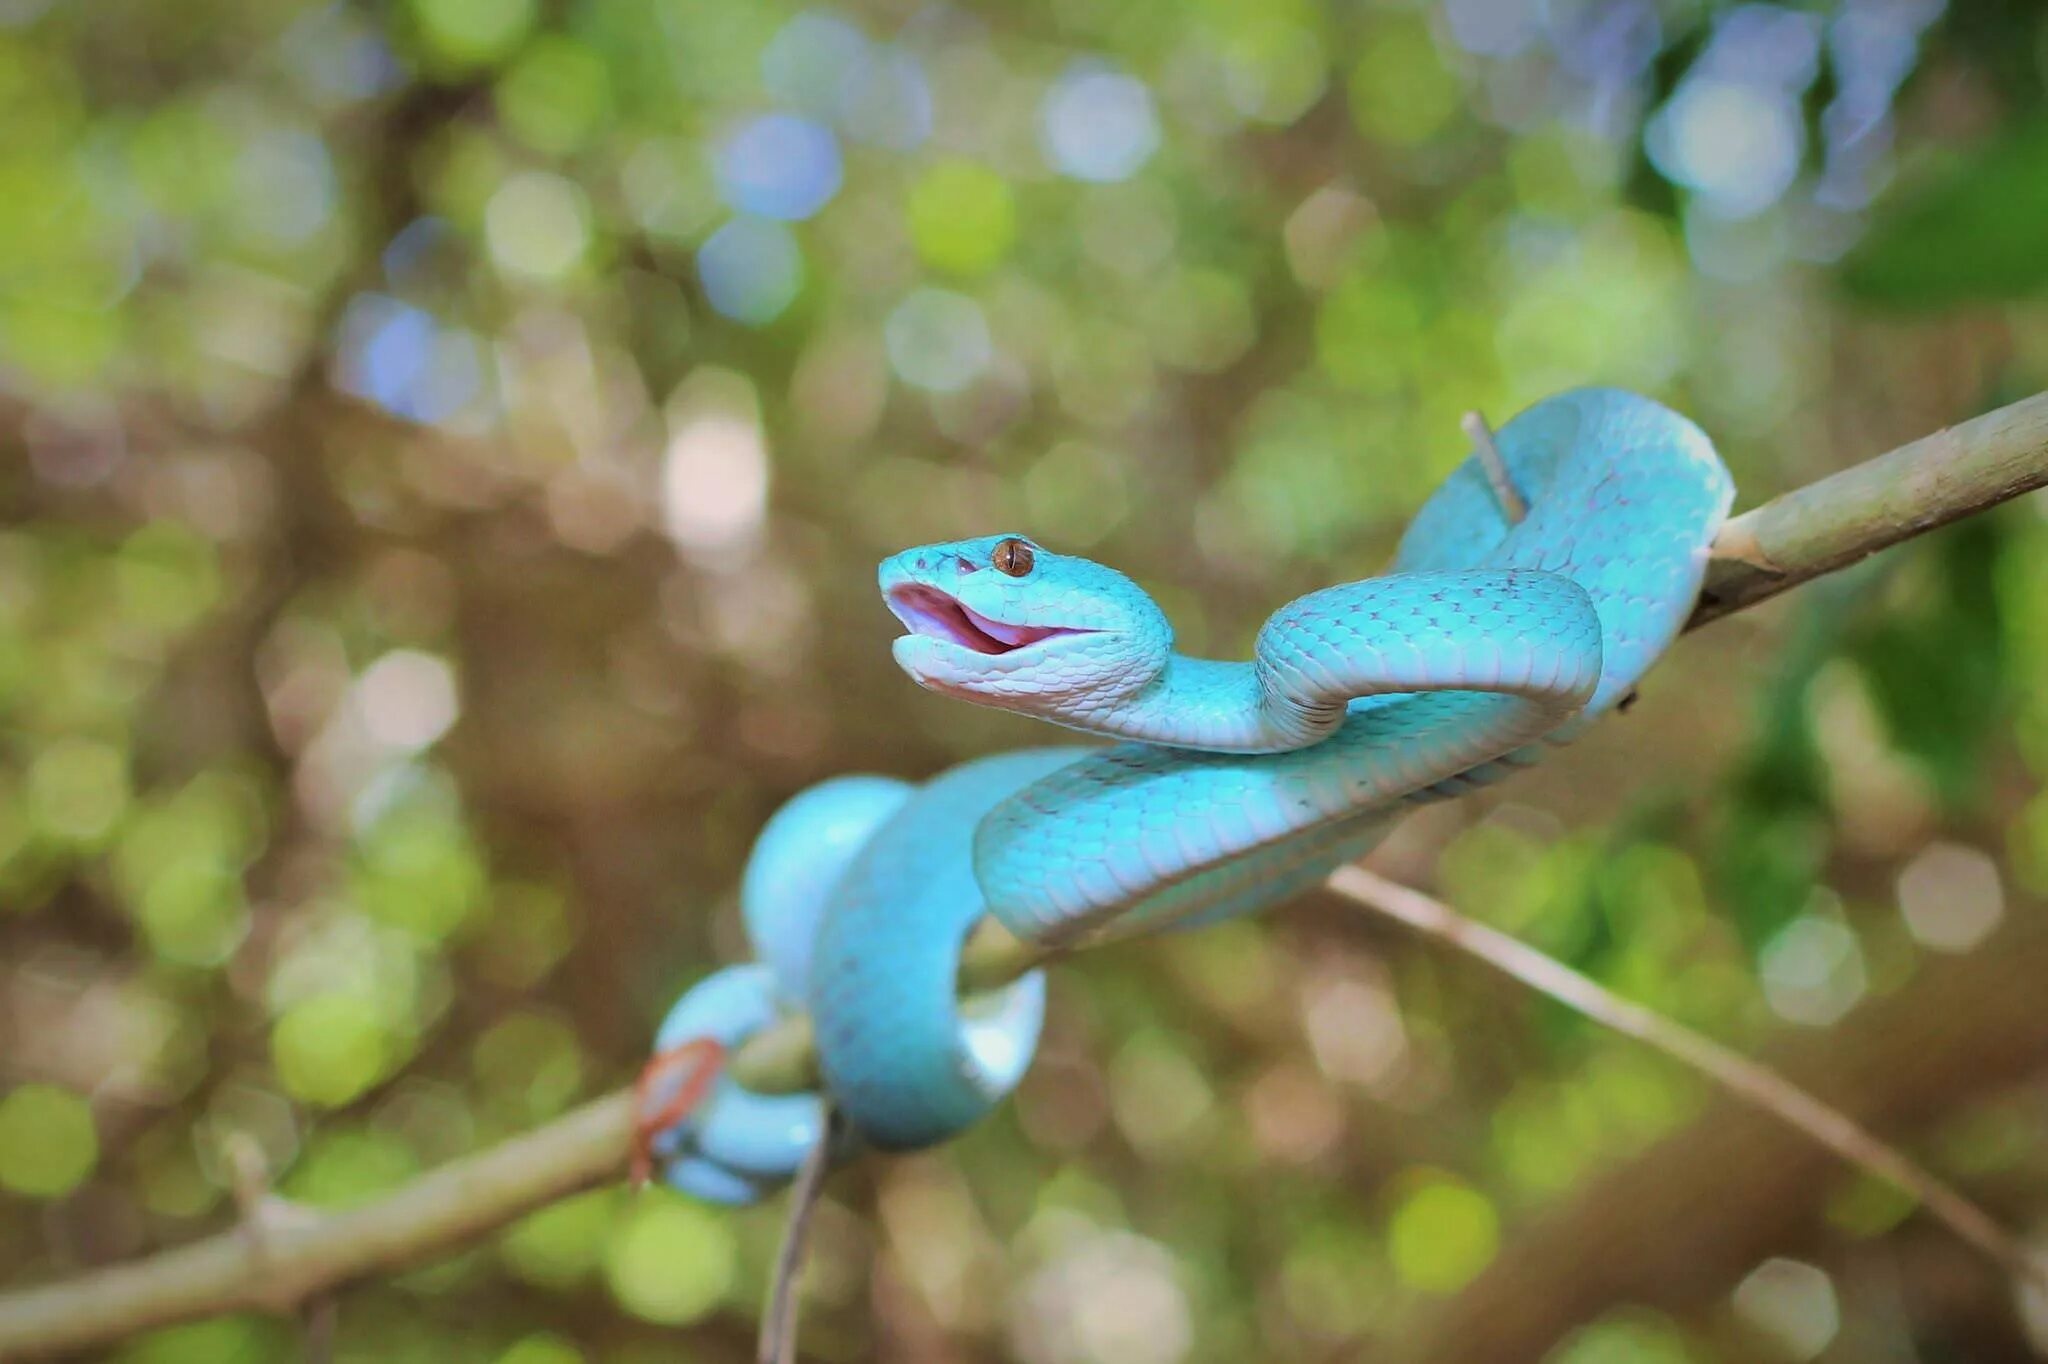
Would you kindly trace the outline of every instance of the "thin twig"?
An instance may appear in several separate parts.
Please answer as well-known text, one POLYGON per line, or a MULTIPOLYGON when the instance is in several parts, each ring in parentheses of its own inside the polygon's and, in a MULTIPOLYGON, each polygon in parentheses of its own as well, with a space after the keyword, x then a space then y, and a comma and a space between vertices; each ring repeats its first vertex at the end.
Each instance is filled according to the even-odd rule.
MULTIPOLYGON (((1520 1219, 1487 1265, 1455 1294, 1412 1305, 1381 1337, 1402 1342, 1401 1364, 1495 1364, 1551 1358, 1560 1340, 1622 1303, 1635 1303, 1684 1321, 1711 1314, 1762 1258, 1803 1247, 1821 1265, 1839 1264, 1854 1278, 1874 1262, 1948 1266, 1967 1273, 1978 1253, 1956 1240, 1952 1256, 1919 1245, 1916 1223, 1952 1239, 1931 1217, 1920 1217, 1885 1238, 1889 1254, 1856 1235, 1825 1237, 1817 1213, 1842 1191, 1834 1153, 1740 1097, 1715 1087, 1680 1126, 1590 1162, 1572 1186, 1520 1219)), ((1925 958, 1830 1027, 1780 1029, 1770 1043, 1771 1068, 1894 1137, 1937 1132, 1979 1100, 2037 1082, 2048 1062, 2048 1011, 2039 1007, 2039 983, 2048 977, 2048 915, 2019 914, 1974 953, 1925 958)), ((1867 1286, 1851 1291, 1865 1316, 1884 1299, 1867 1286)), ((1739 1350, 1727 1358, 1748 1360, 1758 1352, 1739 1350)))
MULTIPOLYGON (((385 1198, 343 1213, 320 1214, 270 1237, 260 1276, 248 1238, 232 1230, 125 1265, 96 1270, 63 1282, 0 1294, 0 1360, 88 1347, 155 1326, 229 1310, 302 1302, 333 1285, 412 1262, 476 1238, 537 1207, 618 1175, 628 1157, 634 1124, 634 1095, 624 1090, 592 1102, 534 1131, 428 1172, 385 1198)), ((1717 542, 1705 592, 1688 628, 1744 608, 1891 544, 2048 484, 2048 394, 2041 393, 1778 498, 1730 522, 1717 542)), ((771 1027, 734 1055, 731 1072, 751 1086, 803 1088, 816 1063, 809 1036, 787 1036, 771 1027), (756 1054, 774 1059, 754 1075, 756 1054)), ((997 942, 988 972, 975 971, 976 984, 992 986, 1038 959, 997 942)))
POLYGON ((1328 888, 1347 899, 1451 945, 1546 996, 1615 1031, 1647 1044, 1802 1132, 1849 1163, 1888 1182, 1915 1198, 1953 1233, 2024 1281, 2048 1290, 2048 1266, 1959 1191, 1849 1118, 1769 1069, 1645 1007, 1620 998, 1587 977, 1508 935, 1459 914, 1441 901, 1357 866, 1346 866, 1329 877, 1328 888))
POLYGON ((1526 516, 1528 511, 1527 502, 1516 487, 1498 447, 1492 429, 1481 412, 1475 410, 1465 413, 1460 422, 1461 428, 1471 442, 1502 512, 1509 525, 1519 524, 1526 516))
POLYGON ((801 1167, 792 1187, 784 1239, 777 1258, 769 1298, 761 1323, 756 1364, 794 1364, 799 1333, 799 1281, 807 1247, 809 1229, 830 1168, 841 1120, 836 1109, 829 1109, 818 1140, 801 1167))

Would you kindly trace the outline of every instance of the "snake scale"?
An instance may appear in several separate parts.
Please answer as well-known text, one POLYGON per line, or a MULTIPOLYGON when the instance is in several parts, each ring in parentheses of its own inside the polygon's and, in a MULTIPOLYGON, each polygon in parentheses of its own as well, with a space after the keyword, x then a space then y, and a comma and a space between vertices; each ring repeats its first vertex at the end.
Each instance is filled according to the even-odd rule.
POLYGON ((1371 847, 1407 805, 1463 793, 1526 766, 1622 700, 1682 628, 1698 594, 1710 543, 1733 502, 1733 483, 1707 437, 1685 417, 1635 393, 1585 388, 1540 401, 1499 430, 1497 450, 1527 515, 1511 519, 1477 454, 1459 466, 1414 517, 1388 574, 1313 592, 1279 608, 1260 629, 1251 663, 1215 662, 1176 654, 1171 626, 1152 598, 1122 573, 1011 533, 905 550, 880 566, 882 597, 909 632, 894 643, 897 664, 926 689, 1120 741, 1112 746, 1035 748, 968 761, 920 785, 870 775, 835 778, 801 793, 770 818, 752 850, 740 895, 757 963, 720 970, 685 993, 658 1030, 657 1058, 708 1037, 730 1049, 794 1009, 810 1013, 826 1092, 763 1096, 721 1076, 689 1114, 642 1112, 643 1135, 669 1184, 713 1202, 754 1202, 787 1181, 822 1134, 828 1098, 846 1117, 847 1145, 904 1151, 940 1142, 973 1124, 1021 1080, 1036 1046, 1046 994, 1039 972, 963 1003, 954 994, 963 942, 985 913, 1028 942, 1061 945, 1216 921, 1283 902, 1371 847))

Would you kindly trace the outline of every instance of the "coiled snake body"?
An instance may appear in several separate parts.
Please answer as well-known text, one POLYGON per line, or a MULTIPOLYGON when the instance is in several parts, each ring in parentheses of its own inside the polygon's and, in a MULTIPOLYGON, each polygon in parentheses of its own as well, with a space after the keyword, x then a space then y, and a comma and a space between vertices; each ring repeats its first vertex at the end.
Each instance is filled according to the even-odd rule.
MULTIPOLYGON (((911 549, 882 564, 882 594, 910 632, 895 643, 897 663, 928 689, 1126 741, 1108 748, 1039 748, 967 762, 918 787, 877 776, 837 778, 798 795, 763 828, 742 886, 743 913, 762 965, 728 968, 689 991, 662 1024, 657 1051, 709 1036, 731 1047, 787 1009, 810 1011, 826 1088, 858 1139, 889 1150, 927 1146, 961 1131, 1001 1099, 1028 1068, 1043 1014, 1044 984, 1036 972, 963 1006, 954 998, 961 944, 985 912, 1026 941, 1064 943, 1203 923, 1277 904, 1368 849, 1405 805, 1468 791, 1528 764, 1621 700, 1682 628, 1697 596, 1709 546, 1733 499, 1731 480, 1708 440, 1689 420, 1643 397, 1614 390, 1578 390, 1537 403, 1500 430, 1497 449, 1528 513, 1511 522, 1476 456, 1460 466, 1414 518, 1389 574, 1312 593, 1278 609, 1262 629, 1250 664, 1183 658, 1160 608, 1123 574, 1007 535, 911 549)), ((650 1134, 667 1180, 720 1202, 752 1201, 788 1178, 820 1135, 823 1095, 756 1095, 723 1078, 692 1115, 650 1134)))

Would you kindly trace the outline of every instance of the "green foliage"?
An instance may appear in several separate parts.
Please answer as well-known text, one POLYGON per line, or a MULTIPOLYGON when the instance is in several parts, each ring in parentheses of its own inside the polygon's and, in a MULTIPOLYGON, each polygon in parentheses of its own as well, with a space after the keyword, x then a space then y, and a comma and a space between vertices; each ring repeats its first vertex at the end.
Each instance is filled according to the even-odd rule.
POLYGON ((907 199, 907 215, 913 242, 920 257, 936 269, 967 276, 985 274, 1001 262, 1011 249, 1016 233, 1016 211, 1012 189, 998 173, 972 161, 956 160, 938 163, 917 180, 907 199))
POLYGON ((1679 1329, 1665 1318, 1646 1312, 1629 1312, 1616 1314, 1575 1333, 1549 1357, 1553 1364, 1690 1364, 1700 1357, 1688 1348, 1679 1329))
POLYGON ((198 1361, 221 1364, 259 1364, 280 1358, 289 1347, 287 1325, 273 1317, 227 1316, 168 1328, 143 1335, 117 1352, 118 1364, 193 1364, 198 1361))
MULTIPOLYGON (((2035 7, 1799 7, 1767 61, 1714 46, 1774 7, 1554 5, 1063 2, 966 13, 629 0, 65 6, 0 3, 0 1050, 0 1280, 35 1282, 223 1226, 233 1205, 224 1139, 254 1139, 286 1197, 352 1207, 628 1080, 678 985, 745 951, 731 896, 753 832, 799 786, 848 770, 917 776, 1048 733, 917 693, 891 668, 873 563, 903 545, 1012 526, 1118 565, 1154 588, 1190 653, 1237 657, 1278 602, 1379 568, 1411 511, 1466 452, 1457 422, 1587 382, 1639 387, 1697 416, 1736 468, 1746 504, 2048 382, 2048 180, 2035 7), (1741 126, 1678 127, 1686 82, 1733 73, 1741 126), (1107 71, 1124 100, 1055 119, 1058 92, 1107 71), (1789 150, 1775 199, 1733 209, 1715 174, 1743 188, 1789 150), (800 137, 741 155, 765 114, 810 120, 800 137)), ((1065 1364, 1398 1356, 1554 1216, 1711 1109, 1696 1079, 1478 969, 1317 905, 1099 953, 1056 972, 1044 1055, 1013 1104, 947 1150, 836 1175, 817 1228, 805 1349, 823 1360, 940 1352, 1065 1364)), ((1925 540, 1681 644, 1629 714, 1485 798, 1423 812, 1389 838, 1388 867, 1648 1006, 1744 1047, 1829 1041, 1940 973, 1914 913, 1976 913, 1988 955, 2048 897, 2048 521, 2023 507, 1925 540)), ((337 1358, 559 1364, 734 1355, 763 1298, 778 1212, 732 1213, 608 1187, 539 1210, 469 1254, 342 1292, 337 1358)), ((1842 1351, 1927 1355, 1931 1300, 1994 1340, 2017 1338, 2002 1298, 1954 1299, 1909 1207, 1864 1181, 1814 1189, 1816 1263, 1892 1253, 1894 1277, 1844 1276, 1842 1351)), ((1671 1317, 1620 1308, 1567 1324, 1544 1364, 1748 1362, 1718 1321, 1735 1268, 1711 1256, 1667 1283, 1671 1317)), ((1926 1146, 2023 1220, 2048 1185, 2025 1105, 1970 1096, 1926 1146)), ((297 1358, 297 1323, 238 1316, 146 1334, 109 1355, 150 1364, 297 1358)), ((1741 1171, 1683 1171, 1699 1199, 1742 1200, 1741 1171)), ((1618 1283, 1623 1236, 1574 1260, 1618 1283)))
POLYGON ((359 842, 352 892, 358 904, 372 917, 427 943, 440 942, 458 931, 485 902, 488 880, 477 849, 455 813, 433 801, 408 801, 379 817, 359 842))
POLYGON ((600 1191, 562 1200, 533 1214, 511 1227, 501 1239, 501 1255, 511 1272, 528 1283, 559 1291, 577 1286, 597 1272, 609 1237, 620 1214, 619 1198, 614 1191, 600 1191))
POLYGON ((292 1096, 331 1108, 351 1103, 384 1076, 395 1060, 396 1045, 387 1021, 380 1017, 373 1002, 349 994, 320 995, 291 1006, 280 1018, 272 1031, 271 1050, 280 1083, 292 1096))
POLYGON ((1900 310, 1942 308, 1960 303, 1996 301, 2035 293, 2048 284, 2048 255, 2040 246, 2048 237, 2048 122, 2030 122, 1993 137, 1988 144, 1957 152, 1901 197, 1845 263, 1842 280, 1856 297, 1900 310))
POLYGON ((1855 631, 1849 650, 1868 679, 1873 699, 1897 748, 1923 766, 1947 810, 1961 813, 1980 800, 1989 746, 2008 721, 2004 622, 1994 581, 2004 542, 2002 517, 1986 515, 1945 532, 1927 547, 1914 566, 1923 582, 1908 582, 1855 631))
POLYGON ((565 36, 547 35, 533 41, 499 81, 495 90, 495 105, 508 131, 540 153, 557 157, 574 153, 598 137, 610 115, 611 87, 602 57, 591 49, 565 36))
POLYGON ((81 1097, 51 1085, 31 1083, 18 1086, 0 1098, 0 1187, 31 1197, 47 1199, 68 1194, 91 1174, 98 1158, 98 1142, 91 1109, 81 1097))
POLYGON ((127 805, 130 793, 125 754, 114 745, 89 739, 60 739, 39 751, 25 775, 24 791, 30 823, 55 842, 92 847, 109 835, 127 805))
POLYGON ((733 1287, 737 1248, 726 1215, 665 1192, 651 1192, 637 1201, 611 1233, 604 1257, 605 1280, 618 1303, 626 1311, 643 1320, 673 1326, 695 1321, 713 1310, 733 1287))
POLYGON ((337 1208, 358 1205, 397 1188, 421 1169, 418 1159, 397 1134, 375 1128, 331 1126, 322 1130, 294 1165, 282 1190, 290 1197, 318 1207, 337 1208))
POLYGON ((538 17, 537 0, 413 0, 409 7, 423 55, 440 67, 454 71, 495 64, 515 51, 538 17))
POLYGON ((584 1364, 585 1356, 570 1340, 551 1333, 537 1333, 522 1338, 498 1357, 497 1364, 584 1364))
POLYGON ((1432 1293, 1454 1292, 1487 1266, 1497 1251, 1499 1238, 1498 1216, 1486 1195, 1447 1175, 1429 1173, 1402 1196, 1389 1221, 1389 1258, 1396 1273, 1416 1289, 1432 1293))
POLYGON ((473 1063, 482 1101, 509 1119, 509 1126, 526 1126, 557 1114, 578 1094, 583 1076, 581 1052, 573 1027, 559 1018, 529 1013, 515 1013, 495 1023, 476 1040, 473 1063))
POLYGON ((1399 147, 1424 142, 1442 130, 1462 110, 1465 92, 1447 69, 1426 25, 1418 18, 1403 17, 1375 22, 1361 46, 1361 55, 1351 73, 1347 89, 1354 119, 1369 139, 1399 147))

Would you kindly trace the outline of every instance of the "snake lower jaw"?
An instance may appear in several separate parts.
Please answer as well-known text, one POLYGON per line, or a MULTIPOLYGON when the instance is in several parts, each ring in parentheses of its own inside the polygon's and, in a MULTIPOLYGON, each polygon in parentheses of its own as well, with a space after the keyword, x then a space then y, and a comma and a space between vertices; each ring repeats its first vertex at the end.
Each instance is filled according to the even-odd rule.
POLYGON ((908 583, 890 588, 884 596, 888 607, 914 635, 953 645, 965 653, 996 657, 1006 656, 1052 639, 1094 633, 1084 627, 1007 622, 982 614, 951 594, 923 583, 908 583))
POLYGON ((992 654, 929 634, 915 633, 900 636, 892 642, 892 656, 900 668, 922 687, 1004 709, 1031 711, 1033 707, 1019 702, 1051 700, 1063 690, 1058 668, 1049 669, 1042 677, 1031 677, 1035 671, 1057 661, 1055 657, 1063 645, 1084 640, 1097 632, 1075 630, 1066 631, 992 654))

